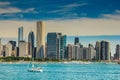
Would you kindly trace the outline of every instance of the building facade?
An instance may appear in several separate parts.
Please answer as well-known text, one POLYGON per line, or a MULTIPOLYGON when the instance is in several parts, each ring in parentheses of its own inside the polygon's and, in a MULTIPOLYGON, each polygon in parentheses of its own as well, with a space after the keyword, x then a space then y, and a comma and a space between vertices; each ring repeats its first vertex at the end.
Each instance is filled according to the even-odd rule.
POLYGON ((58 58, 60 51, 59 52, 60 48, 59 50, 60 46, 59 48, 60 39, 58 34, 56 33, 48 33, 47 38, 47 58, 52 59, 58 59, 58 58))
POLYGON ((75 46, 78 42, 79 44, 79 37, 75 37, 74 44, 75 46))
POLYGON ((118 43, 116 46, 116 52, 114 56, 115 61, 116 60, 120 60, 120 45, 118 43))
POLYGON ((23 27, 19 27, 21 28, 18 28, 18 45, 19 47, 19 42, 22 41, 23 41, 23 27))
POLYGON ((66 35, 62 35, 61 33, 48 33, 47 38, 47 58, 52 59, 59 59, 63 60, 64 59, 66 54, 65 55, 66 49, 66 35))
POLYGON ((32 56, 34 58, 35 57, 34 54, 35 54, 34 51, 34 32, 32 30, 30 33, 29 31, 28 40, 28 54, 32 56))
POLYGON ((105 41, 101 41, 101 60, 110 60, 110 46, 109 42, 105 41))
POLYGON ((96 51, 92 44, 89 44, 88 49, 87 60, 93 60, 94 59, 95 61, 96 57, 95 59, 96 55, 96 51))
POLYGON ((28 53, 28 42, 24 41, 20 41, 19 46, 19 57, 31 57, 28 53))
POLYGON ((37 24, 37 28, 35 29, 37 29, 36 33, 37 31, 36 38, 36 58, 45 58, 46 56, 45 52, 46 54, 45 49, 45 26, 43 21, 38 21, 37 24))
POLYGON ((60 35, 60 59, 63 60, 66 58, 66 35, 60 35))
POLYGON ((96 60, 101 60, 101 46, 100 42, 97 41, 95 46, 96 54, 96 60))
POLYGON ((10 41, 6 44, 5 57, 10 56, 16 56, 15 49, 16 45, 16 41, 10 41))

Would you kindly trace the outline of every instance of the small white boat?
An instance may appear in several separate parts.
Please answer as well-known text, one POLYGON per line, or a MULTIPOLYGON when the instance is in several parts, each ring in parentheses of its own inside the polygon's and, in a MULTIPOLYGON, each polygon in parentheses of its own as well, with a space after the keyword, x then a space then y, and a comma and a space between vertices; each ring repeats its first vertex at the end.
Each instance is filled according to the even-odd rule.
POLYGON ((34 67, 33 63, 32 66, 32 68, 28 69, 28 72, 43 72, 43 70, 39 67, 34 67))

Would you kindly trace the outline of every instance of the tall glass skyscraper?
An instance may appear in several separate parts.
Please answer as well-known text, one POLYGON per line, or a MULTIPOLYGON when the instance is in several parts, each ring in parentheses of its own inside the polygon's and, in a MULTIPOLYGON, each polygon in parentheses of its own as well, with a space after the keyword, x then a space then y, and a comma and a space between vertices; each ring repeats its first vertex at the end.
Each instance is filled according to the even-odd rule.
POLYGON ((58 37, 57 33, 48 33, 47 38, 47 58, 52 59, 58 59, 58 56, 57 58, 59 51, 59 35, 58 37))
POLYGON ((110 60, 110 43, 106 41, 101 41, 101 60, 110 60))
POLYGON ((19 42, 22 41, 23 41, 23 27, 19 27, 21 28, 18 28, 18 45, 19 47, 19 42))
POLYGON ((36 38, 36 58, 45 58, 46 54, 45 56, 45 29, 44 22, 42 21, 38 21, 37 24, 37 28, 35 29, 37 29, 36 33, 37 31, 36 38))
POLYGON ((96 60, 101 60, 101 43, 97 41, 95 46, 96 54, 96 60))
POLYGON ((60 38, 60 59, 63 59, 67 57, 66 52, 66 37, 67 39, 66 35, 61 35, 60 38))
POLYGON ((28 40, 28 46, 29 44, 28 49, 28 54, 32 56, 32 57, 36 57, 34 55, 34 32, 32 30, 30 33, 29 31, 28 40))
POLYGON ((61 33, 48 33, 47 38, 47 58, 52 59, 64 59, 65 55, 66 45, 66 35, 62 35, 61 33))

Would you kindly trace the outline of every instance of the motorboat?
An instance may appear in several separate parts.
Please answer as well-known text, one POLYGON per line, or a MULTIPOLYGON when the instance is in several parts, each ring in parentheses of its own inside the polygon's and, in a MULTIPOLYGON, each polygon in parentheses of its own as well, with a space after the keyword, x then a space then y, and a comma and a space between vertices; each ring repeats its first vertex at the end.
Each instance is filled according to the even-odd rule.
POLYGON ((35 67, 33 63, 32 66, 32 68, 28 69, 28 72, 43 72, 43 70, 39 67, 35 67))

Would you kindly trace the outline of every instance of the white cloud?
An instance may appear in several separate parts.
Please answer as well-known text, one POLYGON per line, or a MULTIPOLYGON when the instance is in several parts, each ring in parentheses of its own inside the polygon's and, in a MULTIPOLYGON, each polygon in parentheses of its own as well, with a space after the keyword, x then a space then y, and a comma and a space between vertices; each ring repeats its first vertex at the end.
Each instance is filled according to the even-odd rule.
POLYGON ((16 13, 21 12, 23 11, 17 8, 11 7, 9 8, 0 8, 0 14, 7 13, 16 13))
POLYGON ((116 10, 115 12, 119 14, 120 14, 120 10, 116 10))
POLYGON ((66 13, 64 12, 70 11, 74 8, 81 7, 87 5, 87 3, 79 3, 81 4, 75 3, 70 4, 61 6, 60 5, 60 9, 50 11, 49 13, 66 13))
POLYGON ((120 10, 117 10, 113 13, 115 14, 102 14, 101 16, 105 18, 117 20, 120 20, 120 10))
POLYGON ((28 13, 30 12, 34 13, 38 13, 39 12, 35 11, 35 8, 29 8, 24 11, 22 12, 28 13))
POLYGON ((69 4, 61 7, 68 8, 73 8, 83 6, 87 5, 87 3, 83 3, 77 4, 79 3, 72 3, 74 4, 69 4))
POLYGON ((120 20, 120 15, 110 14, 103 14, 102 16, 106 18, 111 19, 120 20))
POLYGON ((10 2, 0 2, 0 6, 6 6, 10 4, 10 2))
POLYGON ((37 13, 35 10, 35 8, 29 8, 24 10, 14 7, 8 7, 6 8, 0 8, 0 14, 4 14, 17 13, 21 13, 19 12, 24 13, 29 13, 29 12, 33 13, 37 13))

